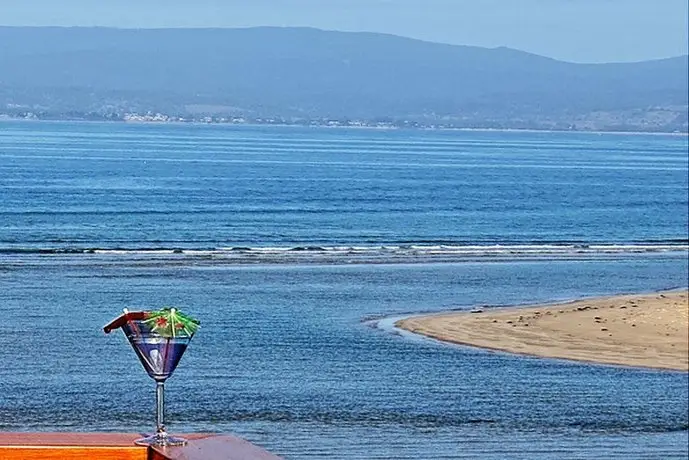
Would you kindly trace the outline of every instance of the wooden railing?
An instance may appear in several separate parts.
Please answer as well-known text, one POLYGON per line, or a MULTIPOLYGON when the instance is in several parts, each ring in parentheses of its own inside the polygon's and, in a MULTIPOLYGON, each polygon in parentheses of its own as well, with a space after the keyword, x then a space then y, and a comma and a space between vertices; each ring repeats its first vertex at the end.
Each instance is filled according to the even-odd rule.
POLYGON ((121 433, 0 433, 0 459, 7 460, 179 460, 276 460, 280 458, 263 449, 235 436, 212 434, 196 434, 182 435, 190 441, 185 447, 155 447, 151 448, 134 445, 134 440, 142 436, 137 434, 121 433))

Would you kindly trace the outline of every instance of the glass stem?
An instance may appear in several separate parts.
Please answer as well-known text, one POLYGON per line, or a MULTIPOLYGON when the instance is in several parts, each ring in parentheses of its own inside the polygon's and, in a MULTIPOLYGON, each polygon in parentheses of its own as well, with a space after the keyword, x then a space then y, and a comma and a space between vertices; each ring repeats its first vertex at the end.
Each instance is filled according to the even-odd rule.
POLYGON ((157 427, 156 431, 158 435, 162 437, 166 436, 164 424, 164 381, 156 381, 156 423, 157 427))

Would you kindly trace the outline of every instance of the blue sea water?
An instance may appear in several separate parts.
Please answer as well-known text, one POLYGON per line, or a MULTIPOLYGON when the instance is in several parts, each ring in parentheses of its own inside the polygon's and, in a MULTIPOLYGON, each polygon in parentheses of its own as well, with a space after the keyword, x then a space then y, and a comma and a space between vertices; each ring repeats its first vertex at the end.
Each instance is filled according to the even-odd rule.
POLYGON ((168 385, 168 426, 173 431, 234 432, 289 458, 688 458, 689 384, 687 373, 604 366, 514 356, 412 338, 375 326, 377 318, 486 305, 513 305, 687 286, 687 137, 675 136, 508 132, 390 131, 307 128, 4 122, 0 124, 0 384, 0 430, 150 430, 153 424, 153 387, 122 335, 105 336, 100 328, 123 309, 177 304, 201 319, 203 325, 168 385))

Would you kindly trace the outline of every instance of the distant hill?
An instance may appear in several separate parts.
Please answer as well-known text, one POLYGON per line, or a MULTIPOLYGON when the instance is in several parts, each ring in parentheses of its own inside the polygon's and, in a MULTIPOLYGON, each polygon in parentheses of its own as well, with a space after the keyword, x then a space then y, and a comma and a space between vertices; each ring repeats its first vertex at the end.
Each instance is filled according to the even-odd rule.
POLYGON ((189 29, 135 29, 28 27, 0 27, 0 113, 19 115, 31 112, 45 117, 96 116, 120 118, 127 112, 157 112, 182 116, 273 118, 285 121, 335 119, 387 120, 474 127, 676 130, 687 131, 688 56, 635 63, 573 64, 506 48, 493 49, 432 43, 383 34, 333 32, 307 28, 189 29))

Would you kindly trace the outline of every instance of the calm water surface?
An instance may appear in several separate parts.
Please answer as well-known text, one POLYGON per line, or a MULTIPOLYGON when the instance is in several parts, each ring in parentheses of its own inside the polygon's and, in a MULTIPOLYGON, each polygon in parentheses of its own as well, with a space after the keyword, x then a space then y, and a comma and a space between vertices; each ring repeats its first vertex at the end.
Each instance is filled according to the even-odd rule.
POLYGON ((405 337, 374 327, 377 318, 414 312, 563 300, 602 294, 651 291, 687 285, 687 139, 680 137, 574 134, 427 132, 61 123, 1 123, 0 128, 0 312, 0 430, 149 430, 153 425, 153 387, 122 335, 105 336, 100 328, 123 308, 178 304, 202 320, 202 328, 168 384, 169 426, 173 431, 232 431, 289 458, 687 458, 689 395, 687 374, 518 357, 405 337))

